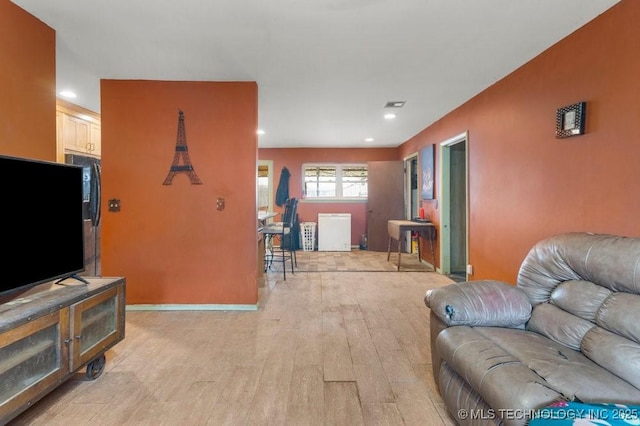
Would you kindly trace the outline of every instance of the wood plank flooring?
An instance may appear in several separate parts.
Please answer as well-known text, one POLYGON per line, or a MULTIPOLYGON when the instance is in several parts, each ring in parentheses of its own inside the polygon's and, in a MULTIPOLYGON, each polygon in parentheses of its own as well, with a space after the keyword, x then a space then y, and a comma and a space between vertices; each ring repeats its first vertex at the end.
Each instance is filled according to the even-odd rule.
POLYGON ((86 381, 80 376, 67 382, 13 421, 12 425, 361 425, 453 425, 431 377, 428 310, 423 301, 425 290, 452 283, 449 278, 430 272, 297 272, 283 281, 281 272, 269 271, 260 292, 260 308, 255 312, 185 311, 128 311, 126 322, 126 338, 108 352, 105 372, 96 381, 86 381))
MULTIPOLYGON (((304 272, 320 272, 339 271, 346 272, 350 271, 369 272, 397 272, 398 252, 392 250, 389 261, 387 261, 387 254, 380 252, 353 250, 347 252, 336 252, 298 251, 296 256, 298 266, 297 270, 304 272)), ((433 271, 433 267, 429 264, 418 262, 418 254, 403 253, 401 257, 401 271, 408 272, 422 272, 433 271)), ((272 266, 281 268, 281 265, 275 264, 272 266)))

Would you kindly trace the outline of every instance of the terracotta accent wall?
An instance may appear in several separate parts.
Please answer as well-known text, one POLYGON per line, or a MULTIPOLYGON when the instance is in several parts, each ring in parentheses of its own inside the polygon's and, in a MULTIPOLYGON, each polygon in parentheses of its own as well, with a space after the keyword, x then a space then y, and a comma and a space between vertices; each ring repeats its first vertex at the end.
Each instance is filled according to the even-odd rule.
MULTIPOLYGON (((474 267, 473 279, 492 278, 514 282, 521 262, 531 247, 539 240, 557 233, 572 231, 584 231, 639 236, 640 199, 637 195, 637 184, 640 180, 640 85, 638 78, 640 71, 640 1, 624 0, 617 5, 423 131, 400 147, 401 156, 432 143, 436 144, 465 131, 469 132, 470 262, 474 267), (555 139, 555 109, 581 101, 587 101, 586 135, 564 139, 555 139)), ((438 170, 440 149, 435 162, 438 170)))
MULTIPOLYGON (((300 222, 318 222, 318 213, 351 213, 351 245, 358 245, 360 241, 360 236, 366 232, 366 202, 350 202, 328 203, 312 201, 305 201, 302 196, 302 164, 307 163, 366 163, 372 161, 398 160, 396 148, 357 148, 351 149, 329 148, 324 149, 314 148, 260 148, 258 154, 260 160, 272 160, 274 167, 274 197, 280 178, 280 174, 283 167, 287 167, 291 174, 289 187, 290 197, 297 198, 301 200, 298 206, 298 213, 300 222)), ((281 212, 285 210, 274 205, 274 211, 281 212)))
POLYGON ((125 276, 127 280, 127 304, 257 304, 257 214, 256 210, 257 116, 257 85, 252 82, 183 82, 102 80, 101 85, 103 199, 102 207, 103 227, 102 243, 104 276, 125 276), (171 185, 162 185, 168 174, 175 154, 179 109, 184 112, 188 155, 202 185, 192 185, 186 173, 178 173, 171 185), (121 212, 108 212, 108 199, 120 199, 121 212), (224 211, 217 210, 217 197, 224 197, 224 211))
POLYGON ((39 20, 9 1, 0 1, 0 69, 0 81, 2 85, 2 95, 0 95, 0 154, 54 161, 56 160, 56 119, 55 42, 55 31, 39 20))

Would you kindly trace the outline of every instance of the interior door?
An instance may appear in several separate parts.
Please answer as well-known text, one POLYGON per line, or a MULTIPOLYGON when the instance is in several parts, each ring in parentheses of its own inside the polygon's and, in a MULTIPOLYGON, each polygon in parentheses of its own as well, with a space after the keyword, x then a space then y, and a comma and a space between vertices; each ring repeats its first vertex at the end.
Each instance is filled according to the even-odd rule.
POLYGON ((467 252, 466 241, 467 232, 466 201, 466 142, 462 142, 451 146, 450 153, 450 245, 450 273, 466 277, 467 252))
POLYGON ((367 244, 368 250, 386 252, 388 247, 388 240, 387 221, 394 219, 404 219, 405 215, 404 208, 404 161, 377 161, 368 163, 368 191, 367 214, 367 244))
POLYGON ((440 192, 441 196, 440 211, 440 233, 441 273, 448 275, 457 280, 467 279, 466 268, 468 261, 468 222, 469 214, 468 185, 468 166, 467 133, 465 132, 441 143, 440 168, 440 192))
MULTIPOLYGON (((405 171, 405 187, 404 191, 405 197, 405 219, 410 220, 419 217, 420 205, 418 182, 418 153, 416 153, 404 159, 405 163, 404 167, 405 171)), ((411 238, 412 232, 409 231, 404 234, 406 252, 410 253, 414 252, 414 249, 411 238)))

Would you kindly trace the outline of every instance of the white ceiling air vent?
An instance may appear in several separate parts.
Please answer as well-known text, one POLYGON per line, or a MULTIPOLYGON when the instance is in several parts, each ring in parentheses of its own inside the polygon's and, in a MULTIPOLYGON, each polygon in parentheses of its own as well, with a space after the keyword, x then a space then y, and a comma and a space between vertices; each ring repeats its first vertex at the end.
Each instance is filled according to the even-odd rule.
POLYGON ((404 106, 406 102, 407 101, 388 101, 385 106, 385 108, 400 108, 404 106))

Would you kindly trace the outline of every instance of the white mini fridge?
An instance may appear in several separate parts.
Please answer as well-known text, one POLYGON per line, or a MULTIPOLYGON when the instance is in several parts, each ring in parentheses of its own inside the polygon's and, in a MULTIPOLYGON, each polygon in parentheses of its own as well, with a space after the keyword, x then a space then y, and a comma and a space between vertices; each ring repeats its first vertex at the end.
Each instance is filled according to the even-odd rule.
POLYGON ((320 213, 318 216, 318 251, 351 251, 351 214, 325 213, 320 213))

